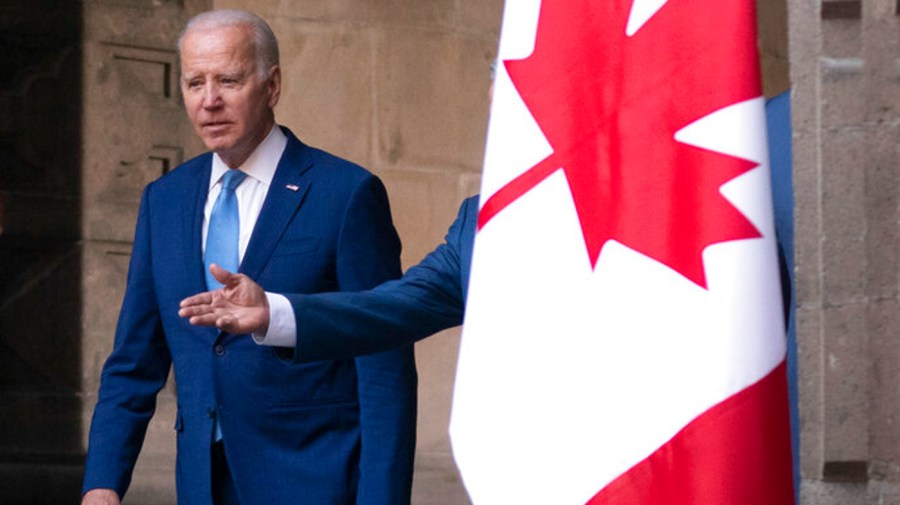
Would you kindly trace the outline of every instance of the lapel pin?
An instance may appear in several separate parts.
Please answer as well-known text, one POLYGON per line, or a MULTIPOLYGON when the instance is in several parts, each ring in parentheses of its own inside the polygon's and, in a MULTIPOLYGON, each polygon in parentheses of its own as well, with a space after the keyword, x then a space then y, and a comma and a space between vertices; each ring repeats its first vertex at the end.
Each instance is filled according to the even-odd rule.
POLYGON ((292 184, 287 184, 286 187, 288 189, 295 192, 299 191, 300 187, 298 185, 292 184))

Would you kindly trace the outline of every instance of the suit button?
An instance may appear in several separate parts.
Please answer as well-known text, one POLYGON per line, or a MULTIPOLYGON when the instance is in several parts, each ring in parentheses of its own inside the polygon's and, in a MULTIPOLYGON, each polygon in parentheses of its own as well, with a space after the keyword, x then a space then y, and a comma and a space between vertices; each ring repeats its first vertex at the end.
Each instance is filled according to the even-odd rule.
POLYGON ((214 347, 214 353, 218 356, 223 356, 225 353, 225 348, 224 346, 220 344, 216 344, 214 347))
POLYGON ((216 412, 214 408, 211 407, 207 409, 207 414, 208 418, 213 419, 216 417, 216 412))

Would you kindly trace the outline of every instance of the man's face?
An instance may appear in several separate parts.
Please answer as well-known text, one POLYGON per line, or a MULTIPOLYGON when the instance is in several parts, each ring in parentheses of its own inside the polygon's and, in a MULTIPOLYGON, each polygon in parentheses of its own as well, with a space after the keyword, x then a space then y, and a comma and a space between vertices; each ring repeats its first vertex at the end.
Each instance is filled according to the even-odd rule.
POLYGON ((183 39, 181 48, 182 90, 187 113, 197 133, 208 149, 218 153, 232 169, 242 164, 265 137, 274 123, 273 109, 280 95, 280 70, 277 66, 269 70, 264 78, 258 70, 249 28, 238 26, 213 29, 196 28, 188 32, 183 39))

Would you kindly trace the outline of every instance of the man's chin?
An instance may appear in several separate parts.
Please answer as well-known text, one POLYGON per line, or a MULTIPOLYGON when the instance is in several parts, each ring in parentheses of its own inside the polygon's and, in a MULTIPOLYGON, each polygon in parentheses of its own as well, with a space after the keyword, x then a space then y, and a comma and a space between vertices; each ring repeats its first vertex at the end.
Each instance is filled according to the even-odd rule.
POLYGON ((226 151, 234 147, 234 142, 230 139, 224 136, 204 136, 202 139, 206 147, 209 151, 218 152, 226 151))

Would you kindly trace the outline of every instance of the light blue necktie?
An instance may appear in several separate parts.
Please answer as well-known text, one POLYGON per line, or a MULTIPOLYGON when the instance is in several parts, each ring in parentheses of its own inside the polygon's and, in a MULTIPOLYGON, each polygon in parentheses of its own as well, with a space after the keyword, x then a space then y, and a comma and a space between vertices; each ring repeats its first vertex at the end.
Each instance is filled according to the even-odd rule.
POLYGON ((222 287, 209 271, 209 266, 214 263, 233 273, 238 271, 239 263, 239 240, 240 228, 238 204, 235 191, 247 174, 236 169, 229 169, 223 176, 221 191, 210 214, 204 260, 206 275, 207 289, 212 290, 222 287))
MULTIPOLYGON (((236 169, 229 169, 223 176, 221 191, 217 198, 210 215, 208 227, 204 260, 206 275, 207 289, 212 290, 222 287, 209 271, 210 264, 214 263, 231 272, 237 272, 239 265, 239 240, 240 226, 238 202, 234 191, 247 175, 236 169)), ((216 418, 214 441, 222 441, 222 434, 218 420, 216 418)))

